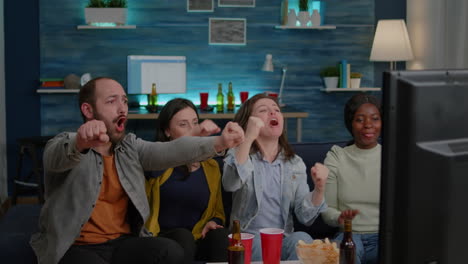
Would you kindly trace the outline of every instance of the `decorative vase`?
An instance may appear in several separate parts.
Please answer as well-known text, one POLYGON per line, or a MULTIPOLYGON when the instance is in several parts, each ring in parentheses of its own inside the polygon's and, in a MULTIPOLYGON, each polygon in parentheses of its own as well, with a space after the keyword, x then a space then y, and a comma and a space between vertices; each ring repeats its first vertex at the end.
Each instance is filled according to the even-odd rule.
POLYGON ((300 23, 300 24, 302 27, 306 27, 308 23, 310 20, 310 15, 308 11, 300 11, 298 15, 298 19, 300 23))
POLYGON ((361 78, 351 78, 350 80, 351 88, 360 88, 360 86, 361 78))
POLYGON ((85 18, 86 24, 91 25, 97 23, 114 23, 117 25, 125 25, 127 16, 127 8, 85 8, 85 18))
POLYGON ((314 9, 311 16, 311 20, 312 26, 320 26, 321 24, 321 16, 317 9, 314 9))
POLYGON ((287 17, 287 26, 296 26, 297 18, 297 17, 296 13, 294 9, 289 9, 289 11, 287 17))
POLYGON ((326 88, 337 88, 339 79, 338 77, 323 77, 324 83, 326 88))

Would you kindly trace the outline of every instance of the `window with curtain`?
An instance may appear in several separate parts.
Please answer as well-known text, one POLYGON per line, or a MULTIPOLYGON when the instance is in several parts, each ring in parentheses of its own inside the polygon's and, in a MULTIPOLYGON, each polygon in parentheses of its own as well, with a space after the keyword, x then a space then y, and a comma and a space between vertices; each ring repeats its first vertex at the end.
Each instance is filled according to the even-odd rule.
POLYGON ((407 21, 408 31, 412 46, 415 58, 411 61, 407 62, 407 69, 430 69, 453 68, 468 68, 468 49, 466 45, 468 44, 468 0, 407 0, 407 21))

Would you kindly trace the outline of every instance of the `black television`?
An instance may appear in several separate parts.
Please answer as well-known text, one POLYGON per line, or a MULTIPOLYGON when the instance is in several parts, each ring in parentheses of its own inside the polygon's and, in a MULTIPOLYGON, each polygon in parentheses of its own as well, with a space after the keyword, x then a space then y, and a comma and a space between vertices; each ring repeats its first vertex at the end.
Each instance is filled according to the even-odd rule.
POLYGON ((379 264, 440 264, 467 263, 468 257, 466 242, 468 235, 468 82, 468 70, 418 70, 384 72, 382 100, 383 114, 382 147, 381 202, 379 234, 379 264))

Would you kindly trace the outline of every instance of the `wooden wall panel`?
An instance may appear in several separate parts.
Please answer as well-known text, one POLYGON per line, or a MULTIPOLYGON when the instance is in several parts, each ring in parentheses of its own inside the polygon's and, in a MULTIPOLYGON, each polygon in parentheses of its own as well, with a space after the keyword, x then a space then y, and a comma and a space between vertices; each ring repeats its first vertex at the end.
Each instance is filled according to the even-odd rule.
MULTIPOLYGON (((214 12, 196 13, 186 11, 186 1, 176 0, 128 0, 128 24, 136 25, 137 29, 125 30, 77 30, 76 26, 84 23, 84 7, 88 0, 49 0, 40 2, 40 67, 41 77, 63 77, 71 73, 79 75, 88 72, 95 76, 111 76, 126 86, 127 81, 126 64, 126 55, 179 55, 187 57, 187 77, 188 97, 198 104, 198 90, 209 90, 214 97, 218 82, 222 83, 226 90, 229 81, 233 82, 235 94, 243 90, 266 91, 278 91, 282 74, 278 67, 274 73, 260 72, 265 54, 270 53, 288 66, 284 95, 284 102, 309 113, 309 118, 303 121, 304 141, 321 141, 342 140, 350 138, 342 122, 342 111, 344 103, 354 93, 324 93, 319 91, 323 84, 318 74, 322 67, 335 64, 345 58, 352 66, 352 70, 364 73, 362 85, 369 87, 382 86, 374 83, 374 65, 369 59, 374 30, 374 0, 327 0, 325 23, 337 25, 337 30, 282 30, 273 28, 280 23, 280 0, 256 0, 256 8, 238 8, 218 7, 216 0, 214 12), (247 44, 243 46, 208 46, 208 17, 247 18, 247 44)), ((42 134, 59 132, 59 128, 70 128, 79 124, 81 116, 73 117, 75 121, 64 121, 63 114, 69 112, 55 111, 72 105, 64 105, 64 100, 42 98, 41 102, 42 112, 42 134)), ((291 123, 290 139, 294 140, 295 124, 291 123)), ((41 95, 41 97, 55 97, 58 95, 41 95)))

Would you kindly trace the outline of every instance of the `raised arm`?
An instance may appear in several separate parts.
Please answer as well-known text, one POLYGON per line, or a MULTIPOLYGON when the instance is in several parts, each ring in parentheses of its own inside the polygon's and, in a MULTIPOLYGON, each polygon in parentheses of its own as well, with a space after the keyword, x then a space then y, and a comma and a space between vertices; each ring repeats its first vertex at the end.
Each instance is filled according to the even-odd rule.
POLYGON ((242 128, 235 123, 229 122, 220 136, 206 137, 183 137, 167 142, 150 142, 140 139, 135 139, 135 143, 140 157, 140 160, 144 170, 160 170, 181 165, 205 160, 226 149, 236 146, 244 140, 244 134, 242 128))
POLYGON ((316 206, 318 206, 323 203, 325 190, 325 185, 328 177, 329 171, 327 167, 320 163, 315 163, 315 164, 311 169, 311 176, 314 183, 314 189, 312 197, 312 203, 316 206))
POLYGON ((246 161, 249 155, 250 151, 252 145, 259 135, 261 128, 265 126, 265 125, 261 119, 257 117, 251 116, 250 115, 245 134, 245 138, 244 142, 239 145, 235 150, 236 154, 235 153, 236 161, 240 164, 244 164, 246 161))
POLYGON ((82 157, 82 153, 85 152, 91 148, 102 146, 109 143, 109 139, 104 122, 97 120, 91 120, 81 125, 76 133, 63 133, 58 135, 48 142, 44 151, 44 168, 46 171, 57 172, 62 172, 72 168, 78 164, 82 157))
MULTIPOLYGON (((291 162, 292 162, 293 175, 295 176, 297 183, 296 182, 297 188, 295 191, 294 206, 294 211, 297 218, 303 224, 308 226, 312 224, 322 211, 326 210, 326 204, 323 198, 318 201, 315 197, 321 197, 315 193, 318 192, 317 187, 310 193, 309 186, 307 183, 307 177, 305 164, 303 162, 300 158, 296 156, 291 162)), ((322 175, 320 168, 318 174, 322 175)))
POLYGON ((328 205, 328 209, 324 212, 322 214, 323 219, 328 225, 333 226, 339 226, 338 219, 341 213, 338 209, 338 188, 337 184, 338 180, 338 175, 339 171, 337 166, 338 164, 338 157, 336 152, 334 152, 332 148, 327 154, 324 162, 325 166, 329 169, 329 175, 327 179, 326 185, 325 198, 328 205))

